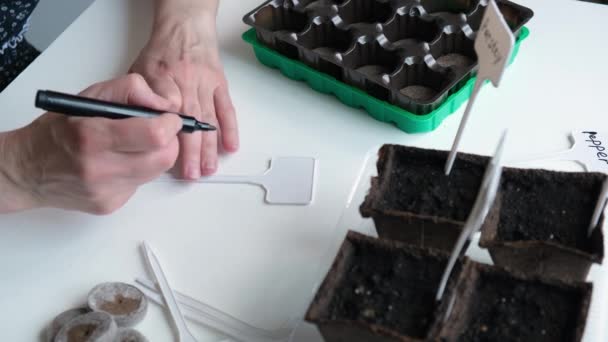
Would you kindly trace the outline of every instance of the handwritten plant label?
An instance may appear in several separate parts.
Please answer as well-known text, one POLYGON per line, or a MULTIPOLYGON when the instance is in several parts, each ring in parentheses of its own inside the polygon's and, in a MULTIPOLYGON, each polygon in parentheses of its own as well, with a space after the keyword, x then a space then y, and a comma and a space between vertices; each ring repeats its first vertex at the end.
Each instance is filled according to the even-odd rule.
POLYGON ((608 173, 608 132, 602 133, 595 130, 585 130, 578 133, 580 138, 584 143, 579 145, 577 149, 576 142, 578 140, 575 135, 577 132, 573 132, 572 135, 574 137, 575 141, 573 148, 576 150, 576 159, 585 164, 588 171, 595 171, 608 173))
POLYGON ((458 147, 466 126, 472 108, 476 98, 485 80, 490 80, 495 87, 498 87, 504 71, 508 64, 515 42, 515 38, 494 0, 490 0, 487 5, 474 45, 475 51, 478 57, 479 64, 479 68, 476 81, 473 88, 471 95, 461 121, 444 169, 446 175, 449 175, 458 151, 458 147))
POLYGON ((491 0, 488 5, 475 41, 474 47, 479 59, 479 69, 478 78, 483 80, 487 79, 491 81, 494 86, 498 87, 505 69, 509 61, 515 42, 515 38, 495 2, 491 0))
MULTIPOLYGON (((584 165, 587 171, 602 172, 608 174, 608 134, 604 134, 594 130, 579 130, 581 131, 571 133, 574 140, 573 146, 571 150, 573 155, 579 163, 584 165), (576 135, 578 132, 580 135, 580 139, 584 139, 584 143, 577 144, 576 135)), ((599 197, 597 201, 587 235, 591 236, 598 224, 601 214, 604 210, 608 201, 608 179, 606 179, 603 184, 599 197)))
POLYGON ((572 161, 581 165, 589 172, 602 172, 608 174, 608 131, 600 131, 592 129, 579 129, 572 132, 570 136, 572 141, 572 145, 569 149, 551 153, 546 153, 530 158, 523 160, 516 161, 516 163, 556 160, 568 161, 572 161))

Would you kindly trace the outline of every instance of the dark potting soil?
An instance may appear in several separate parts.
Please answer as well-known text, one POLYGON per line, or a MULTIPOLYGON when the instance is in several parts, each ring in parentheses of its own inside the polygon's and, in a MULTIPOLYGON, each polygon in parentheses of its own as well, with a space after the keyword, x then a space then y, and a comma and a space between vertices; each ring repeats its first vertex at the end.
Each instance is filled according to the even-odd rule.
POLYGON ((448 155, 447 151, 430 150, 396 145, 385 145, 381 150, 378 165, 381 192, 374 196, 378 202, 372 205, 377 209, 394 210, 450 219, 458 221, 465 221, 471 210, 477 195, 485 170, 489 158, 468 154, 459 153, 449 176, 444 174, 444 166, 448 155))
POLYGON ((458 341, 530 341, 541 342, 574 341, 584 296, 582 291, 557 287, 534 281, 526 282, 501 275, 481 273, 480 277, 473 295, 472 303, 466 303, 472 307, 467 328, 460 337, 458 341))
POLYGON ((408 336, 418 338, 424 338, 427 334, 434 317, 435 306, 435 296, 447 259, 399 251, 393 251, 383 248, 379 248, 366 243, 359 243, 354 245, 355 249, 351 260, 344 270, 345 275, 342 281, 338 284, 328 308, 329 319, 336 320, 355 320, 383 326, 408 336))
POLYGON ((597 252, 592 250, 591 239, 586 235, 601 188, 604 176, 592 173, 572 173, 541 170, 513 169, 507 168, 503 172, 501 188, 502 192, 502 199, 497 234, 498 240, 513 241, 550 241, 590 253, 597 252))

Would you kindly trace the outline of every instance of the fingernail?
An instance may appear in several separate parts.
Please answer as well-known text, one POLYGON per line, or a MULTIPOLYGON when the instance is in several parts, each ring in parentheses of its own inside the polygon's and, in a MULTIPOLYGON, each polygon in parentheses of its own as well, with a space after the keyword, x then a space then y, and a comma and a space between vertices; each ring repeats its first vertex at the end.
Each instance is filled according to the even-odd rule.
POLYGON ((206 162, 203 167, 203 174, 208 175, 215 173, 215 172, 217 169, 217 162, 216 160, 212 160, 206 162))
POLYGON ((200 170, 197 164, 189 164, 186 166, 185 173, 185 177, 192 180, 196 180, 196 179, 200 178, 200 170))

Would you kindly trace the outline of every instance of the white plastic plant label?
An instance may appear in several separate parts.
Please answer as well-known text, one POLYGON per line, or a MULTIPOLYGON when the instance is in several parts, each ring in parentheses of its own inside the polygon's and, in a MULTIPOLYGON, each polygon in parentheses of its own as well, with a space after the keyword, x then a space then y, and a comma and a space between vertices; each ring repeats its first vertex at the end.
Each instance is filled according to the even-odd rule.
POLYGON ((574 141, 571 150, 571 157, 576 161, 584 165, 587 171, 596 172, 603 172, 608 174, 608 132, 603 133, 596 130, 579 130, 572 133, 572 137, 574 141))
POLYGON ((217 175, 202 177, 196 181, 176 179, 168 174, 162 175, 156 181, 167 182, 211 183, 230 184, 249 184, 261 186, 266 191, 265 201, 269 204, 292 205, 308 205, 313 202, 318 162, 316 158, 310 157, 276 157, 271 160, 269 168, 263 174, 257 175, 217 175))
POLYGON ((474 46, 479 62, 479 66, 478 79, 490 80, 495 87, 498 87, 505 69, 509 61, 515 42, 515 38, 495 2, 493 0, 489 2, 477 35, 474 46))
POLYGON ((608 132, 602 132, 597 130, 587 129, 577 129, 570 134, 572 145, 569 149, 550 153, 546 153, 530 158, 515 162, 519 163, 537 161, 553 160, 572 161, 577 163, 584 167, 587 172, 600 172, 608 174, 608 132))
POLYGON ((490 80, 495 87, 498 87, 500 81, 511 56, 512 51, 515 44, 515 38, 494 0, 490 0, 488 4, 477 35, 474 46, 478 58, 479 66, 479 70, 475 84, 461 121, 445 166, 445 174, 449 175, 458 151, 458 147, 471 111, 478 93, 485 80, 490 80))

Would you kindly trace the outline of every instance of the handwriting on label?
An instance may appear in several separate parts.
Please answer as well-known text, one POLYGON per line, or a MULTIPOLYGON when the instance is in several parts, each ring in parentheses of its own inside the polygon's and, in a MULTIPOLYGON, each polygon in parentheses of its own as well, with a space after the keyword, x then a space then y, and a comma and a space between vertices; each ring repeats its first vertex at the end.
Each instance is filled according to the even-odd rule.
POLYGON ((489 0, 477 34, 475 39, 474 48, 478 58, 479 65, 478 78, 485 79, 491 80, 494 86, 498 87, 515 43, 515 38, 494 0, 489 0))
POLYGON ((606 151, 606 147, 598 137, 598 133, 593 131, 583 131, 584 134, 589 135, 585 141, 589 143, 588 147, 592 149, 596 156, 599 161, 608 164, 608 154, 606 151))
POLYGON ((484 38, 484 42, 493 55, 494 59, 493 64, 495 65, 502 61, 503 55, 499 49, 498 42, 493 36, 491 30, 488 29, 489 18, 485 18, 481 26, 480 31, 481 29, 481 34, 484 38))

